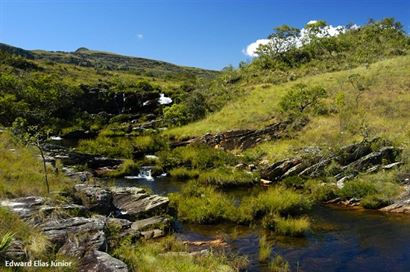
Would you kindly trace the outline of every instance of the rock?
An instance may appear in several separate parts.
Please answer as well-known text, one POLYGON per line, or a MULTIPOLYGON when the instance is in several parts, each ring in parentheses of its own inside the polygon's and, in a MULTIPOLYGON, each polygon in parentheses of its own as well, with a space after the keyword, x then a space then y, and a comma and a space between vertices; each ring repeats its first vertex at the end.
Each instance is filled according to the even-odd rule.
POLYGON ((127 229, 131 228, 132 222, 126 219, 114 218, 108 218, 106 223, 107 223, 108 226, 113 226, 113 225, 119 229, 121 231, 127 230, 127 229))
POLYGON ((53 219, 42 223, 37 226, 49 239, 53 243, 60 246, 64 245, 65 241, 72 235, 76 235, 85 234, 90 235, 104 230, 105 222, 104 217, 89 218, 79 217, 71 217, 73 218, 61 219, 53 219))
POLYGON ((399 162, 395 162, 390 164, 385 165, 381 168, 388 170, 391 169, 396 168, 404 163, 400 161, 399 162))
POLYGON ((218 248, 224 247, 228 247, 228 245, 225 241, 224 239, 219 238, 217 239, 211 240, 193 241, 185 241, 182 243, 189 246, 200 247, 220 247, 218 248))
POLYGON ((266 168, 262 171, 262 178, 265 179, 275 181, 280 180, 280 179, 288 170, 297 165, 301 163, 303 161, 299 158, 295 158, 291 159, 287 159, 282 161, 277 162, 266 168))
MULTIPOLYGON (((205 249, 196 251, 188 252, 168 252, 158 254, 161 256, 165 256, 182 257, 190 257, 205 256, 209 255, 210 251, 208 249, 205 249)), ((216 271, 221 271, 219 270, 218 270, 216 271)))
POLYGON ((333 157, 329 157, 331 158, 322 159, 317 163, 310 166, 306 168, 298 174, 300 175, 298 176, 302 176, 317 177, 323 175, 323 171, 325 167, 331 163, 333 159, 333 157))
POLYGON ((105 249, 105 241, 106 243, 105 233, 102 231, 95 231, 97 232, 90 231, 92 232, 78 233, 73 233, 69 234, 63 246, 59 249, 58 253, 64 255, 73 257, 82 258, 86 252, 90 250, 94 250, 105 249))
POLYGON ((113 211, 114 208, 112 204, 112 195, 111 191, 102 188, 98 186, 95 186, 83 184, 78 184, 74 186, 75 190, 75 197, 80 200, 83 205, 88 209, 93 211, 97 211, 104 214, 108 214, 113 211))
POLYGON ((405 190, 394 203, 388 206, 381 208, 380 211, 395 213, 402 213, 409 214, 410 212, 410 186, 406 185, 408 186, 404 186, 405 190))
POLYGON ((169 227, 170 221, 168 218, 159 216, 155 216, 149 218, 135 221, 131 226, 131 229, 138 231, 143 231, 149 229, 159 228, 162 229, 166 229, 169 227))
POLYGON ((6 200, 0 201, 0 205, 9 209, 13 212, 17 214, 22 218, 25 219, 31 217, 36 214, 37 214, 40 209, 46 200, 42 197, 36 196, 30 196, 28 197, 24 197, 6 200))
POLYGON ((169 202, 169 198, 156 195, 150 195, 146 193, 144 189, 133 187, 129 187, 119 188, 115 187, 111 189, 113 197, 113 203, 114 207, 118 209, 123 217, 130 219, 135 219, 146 218, 150 216, 162 214, 167 210, 169 202))
POLYGON ((147 239, 152 239, 161 237, 165 235, 165 231, 164 231, 160 229, 153 229, 155 230, 150 230, 141 232, 141 235, 144 239, 149 240, 147 239))
POLYGON ((390 162, 394 162, 394 160, 398 152, 398 150, 391 146, 387 146, 380 149, 380 151, 373 152, 363 157, 362 157, 355 161, 341 168, 345 171, 347 170, 364 171, 365 171, 376 165, 381 165, 385 159, 390 162))
POLYGON ((79 272, 128 272, 128 268, 125 263, 115 258, 104 252, 96 250, 92 250, 85 255, 85 257, 81 259, 79 267, 79 272))
POLYGON ((268 185, 272 183, 272 181, 271 180, 261 179, 259 180, 263 183, 261 184, 268 185))
POLYGON ((348 176, 344 176, 344 177, 339 179, 338 181, 337 179, 336 186, 340 189, 342 189, 344 186, 345 181, 346 181, 354 177, 354 175, 346 175, 348 176))

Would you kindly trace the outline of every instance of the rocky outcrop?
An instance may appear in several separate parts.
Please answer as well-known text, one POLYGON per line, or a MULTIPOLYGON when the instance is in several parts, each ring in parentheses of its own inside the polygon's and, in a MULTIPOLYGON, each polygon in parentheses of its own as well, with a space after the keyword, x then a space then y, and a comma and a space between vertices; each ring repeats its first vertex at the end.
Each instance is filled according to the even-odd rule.
POLYGON ((235 130, 214 134, 209 133, 201 137, 193 138, 186 140, 173 143, 172 146, 174 147, 186 145, 193 143, 200 143, 228 150, 239 149, 243 150, 252 147, 261 142, 274 139, 278 139, 284 137, 287 133, 287 128, 291 126, 295 129, 300 129, 306 125, 307 120, 302 120, 301 122, 295 123, 291 121, 285 121, 273 124, 262 129, 254 130, 247 129, 243 130, 235 130))
POLYGON ((405 189, 404 191, 394 203, 385 207, 381 208, 380 211, 386 212, 397 213, 401 213, 410 214, 410 186, 408 185, 404 185, 405 189))
POLYGON ((146 218, 150 216, 162 214, 167 210, 169 202, 169 198, 156 195, 151 195, 147 193, 144 189, 132 187, 119 188, 111 188, 113 199, 113 204, 116 209, 118 209, 122 217, 130 219, 134 219, 146 218))
POLYGON ((361 172, 374 172, 383 169, 388 170, 399 166, 401 162, 397 160, 400 154, 400 150, 391 146, 383 146, 373 152, 371 147, 377 143, 385 143, 379 139, 371 141, 366 141, 341 148, 338 152, 324 156, 319 156, 304 158, 300 157, 287 159, 282 161, 276 162, 262 169, 261 178, 272 181, 278 181, 287 177, 294 176, 312 178, 331 175, 338 181, 338 186, 343 187, 344 182, 354 177, 361 172), (331 166, 336 166, 328 172, 326 168, 331 166))

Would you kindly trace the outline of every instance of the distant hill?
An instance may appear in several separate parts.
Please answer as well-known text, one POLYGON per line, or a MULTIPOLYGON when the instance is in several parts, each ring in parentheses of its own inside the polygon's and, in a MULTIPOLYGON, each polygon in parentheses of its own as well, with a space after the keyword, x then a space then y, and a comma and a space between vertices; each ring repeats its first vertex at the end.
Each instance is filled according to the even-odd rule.
POLYGON ((217 71, 203 69, 191 67, 180 66, 165 62, 143 58, 126 56, 108 52, 92 50, 82 47, 73 52, 36 50, 26 50, 9 45, 0 43, 0 50, 21 56, 26 58, 50 61, 60 63, 77 65, 85 67, 91 67, 103 70, 136 72, 136 74, 154 77, 163 77, 172 78, 184 76, 189 77, 195 76, 207 78, 211 78, 217 75, 217 71))

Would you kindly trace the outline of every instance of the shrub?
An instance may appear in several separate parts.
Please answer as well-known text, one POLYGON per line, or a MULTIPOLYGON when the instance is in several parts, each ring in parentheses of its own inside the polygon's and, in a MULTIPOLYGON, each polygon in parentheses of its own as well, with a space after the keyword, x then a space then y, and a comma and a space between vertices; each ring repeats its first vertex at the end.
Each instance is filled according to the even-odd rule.
POLYGON ((108 171, 106 174, 106 176, 111 177, 121 177, 131 173, 137 170, 141 167, 140 163, 134 161, 130 159, 127 159, 116 169, 113 171, 108 171))
POLYGON ((303 113, 307 109, 311 108, 320 109, 320 102, 319 104, 320 99, 326 97, 326 92, 323 88, 319 87, 314 87, 308 88, 308 86, 303 84, 297 84, 295 88, 289 91, 281 100, 279 104, 283 112, 285 112, 291 115, 298 115, 303 113))
POLYGON ((304 188, 305 192, 309 193, 312 200, 320 202, 322 201, 326 201, 336 197, 336 194, 337 188, 335 184, 331 184, 318 180, 308 180, 305 184, 304 188))
POLYGON ((338 195, 343 198, 359 198, 359 199, 368 195, 377 193, 377 190, 375 186, 372 182, 365 180, 364 180, 358 179, 360 180, 355 180, 346 182, 343 188, 338 191, 338 195))
POLYGON ((363 198, 360 203, 361 203, 362 206, 367 209, 378 209, 391 204, 394 202, 391 199, 386 196, 382 194, 371 194, 373 195, 368 195, 363 198))
POLYGON ((297 189, 303 188, 303 186, 306 181, 302 178, 298 176, 289 176, 291 177, 287 177, 281 181, 287 188, 299 188, 297 189))

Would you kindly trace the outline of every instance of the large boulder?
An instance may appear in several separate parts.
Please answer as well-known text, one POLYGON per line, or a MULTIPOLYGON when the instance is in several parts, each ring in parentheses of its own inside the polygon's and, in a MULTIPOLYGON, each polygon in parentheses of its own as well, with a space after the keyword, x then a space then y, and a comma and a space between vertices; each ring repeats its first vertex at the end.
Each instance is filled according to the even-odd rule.
POLYGON ((113 211, 112 198, 112 194, 109 190, 96 186, 89 185, 83 184, 76 184, 75 187, 75 197, 88 209, 92 211, 96 211, 100 213, 108 214, 113 211))
MULTIPOLYGON (((74 217, 63 219, 51 219, 36 226, 48 237, 50 241, 56 245, 62 246, 68 239, 74 235, 80 235, 84 234, 91 235, 100 232, 104 230, 106 218, 102 216, 90 218, 80 217, 74 217)), ((96 240, 86 238, 87 241, 94 241, 96 240)))
POLYGON ((126 218, 135 220, 136 219, 146 218, 150 216, 162 214, 167 210, 169 202, 169 198, 156 195, 151 195, 147 193, 144 189, 133 187, 126 187, 122 188, 115 187, 111 188, 113 199, 113 204, 116 209, 118 209, 121 216, 126 218))
POLYGON ((126 264, 120 260, 117 259, 104 252, 96 250, 92 250, 87 253, 81 260, 79 267, 79 272, 129 272, 126 264))
POLYGON ((168 218, 160 216, 155 216, 149 218, 138 220, 132 223, 131 228, 132 229, 137 231, 141 231, 153 229, 157 228, 162 229, 168 229, 170 224, 170 220, 168 218))

